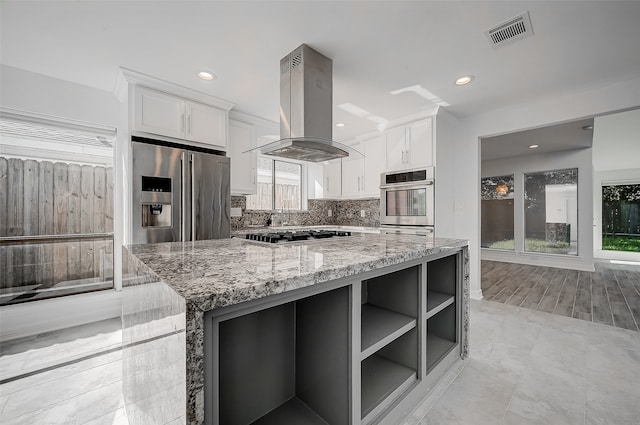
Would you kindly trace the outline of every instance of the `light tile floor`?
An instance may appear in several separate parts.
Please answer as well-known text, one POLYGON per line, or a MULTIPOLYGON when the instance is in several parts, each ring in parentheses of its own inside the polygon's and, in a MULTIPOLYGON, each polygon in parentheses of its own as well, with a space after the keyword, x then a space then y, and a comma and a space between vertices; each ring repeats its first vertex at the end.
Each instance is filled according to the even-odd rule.
MULTIPOLYGON (((534 424, 557 425, 593 425, 597 424, 636 425, 640 416, 640 333, 576 319, 489 301, 471 301, 470 358, 453 368, 404 422, 409 425, 483 425, 529 425, 534 424)), ((3 382, 0 386, 0 422, 4 425, 67 424, 84 425, 129 425, 122 404, 121 379, 121 350, 109 351, 110 343, 100 345, 98 340, 111 341, 118 338, 118 330, 104 333, 106 323, 100 323, 95 338, 87 337, 91 326, 43 336, 30 342, 6 344, 0 349, 0 364, 18 365, 21 354, 36 359, 38 352, 76 354, 92 343, 96 343, 95 356, 85 355, 67 362, 68 356, 61 356, 63 366, 55 368, 50 365, 42 372, 32 371, 21 379, 11 380, 9 370, 3 370, 3 382)))
POLYGON ((0 344, 0 424, 9 425, 128 425, 122 399, 122 374, 121 327, 119 319, 113 319, 0 344))
POLYGON ((446 388, 423 402, 433 406, 425 413, 417 409, 410 422, 422 425, 457 424, 480 425, 484 424, 521 425, 593 425, 597 424, 634 425, 639 423, 640 413, 640 333, 628 330, 490 301, 471 301, 470 356, 465 366, 454 379, 442 383, 446 388))

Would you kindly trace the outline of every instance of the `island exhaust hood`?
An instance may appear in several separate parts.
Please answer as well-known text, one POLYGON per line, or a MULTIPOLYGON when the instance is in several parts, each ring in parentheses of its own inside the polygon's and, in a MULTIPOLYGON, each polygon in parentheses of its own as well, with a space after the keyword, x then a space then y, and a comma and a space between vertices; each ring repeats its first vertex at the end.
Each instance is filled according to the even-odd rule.
POLYGON ((303 44, 280 60, 280 135, 282 139, 248 151, 269 155, 311 162, 329 161, 350 156, 355 159, 364 158, 361 153, 350 147, 332 140, 332 60, 314 50, 306 44, 303 44))

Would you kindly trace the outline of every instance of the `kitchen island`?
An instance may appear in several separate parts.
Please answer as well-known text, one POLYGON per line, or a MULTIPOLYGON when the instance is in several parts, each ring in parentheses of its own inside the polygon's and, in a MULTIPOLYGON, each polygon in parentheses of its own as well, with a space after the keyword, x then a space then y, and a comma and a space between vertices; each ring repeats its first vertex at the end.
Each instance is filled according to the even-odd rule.
POLYGON ((130 425, 176 424, 323 423, 333 424, 396 423, 409 408, 427 393, 452 364, 468 355, 468 250, 466 241, 401 235, 354 233, 348 237, 274 244, 235 239, 138 245, 124 248, 123 331, 123 391, 130 425))

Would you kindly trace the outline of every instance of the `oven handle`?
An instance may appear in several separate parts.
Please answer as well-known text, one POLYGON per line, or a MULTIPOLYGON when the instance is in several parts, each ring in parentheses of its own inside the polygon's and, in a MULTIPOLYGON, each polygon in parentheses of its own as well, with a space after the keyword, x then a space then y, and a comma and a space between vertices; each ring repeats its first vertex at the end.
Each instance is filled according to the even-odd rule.
POLYGON ((417 188, 434 185, 434 180, 425 180, 427 181, 422 181, 418 184, 414 183, 400 184, 388 184, 382 185, 381 184, 380 189, 397 189, 397 190, 417 188))
POLYGON ((381 226, 382 231, 387 234, 400 234, 422 236, 427 236, 434 233, 434 229, 431 227, 422 227, 418 228, 414 227, 405 228, 391 227, 387 227, 381 226))

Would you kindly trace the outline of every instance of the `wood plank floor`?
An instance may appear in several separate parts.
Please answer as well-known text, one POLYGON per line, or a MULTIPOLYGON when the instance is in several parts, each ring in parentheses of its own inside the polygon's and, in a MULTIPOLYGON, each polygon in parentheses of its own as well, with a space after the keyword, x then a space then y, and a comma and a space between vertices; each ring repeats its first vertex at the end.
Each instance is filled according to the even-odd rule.
POLYGON ((611 264, 603 262, 596 262, 596 272, 591 272, 482 260, 482 288, 484 299, 604 324, 636 331, 640 331, 640 266, 611 264))

